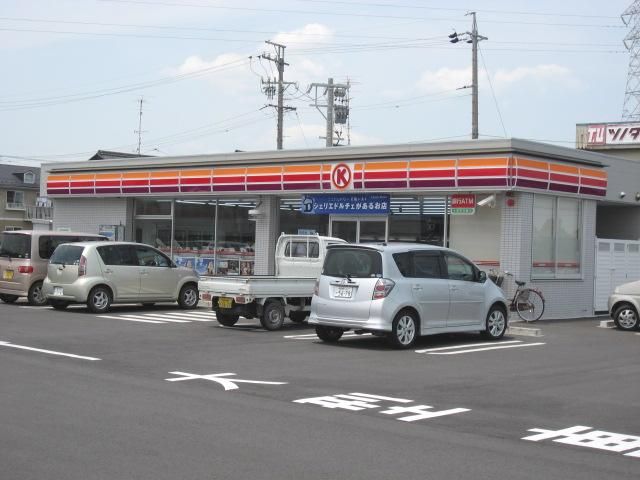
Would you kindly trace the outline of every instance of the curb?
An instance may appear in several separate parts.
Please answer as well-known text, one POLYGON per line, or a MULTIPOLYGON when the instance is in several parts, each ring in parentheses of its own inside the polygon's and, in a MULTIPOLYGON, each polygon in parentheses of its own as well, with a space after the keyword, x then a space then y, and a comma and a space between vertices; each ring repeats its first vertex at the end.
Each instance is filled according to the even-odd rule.
POLYGON ((543 336, 540 328, 521 327, 517 326, 509 326, 506 332, 507 334, 519 336, 526 336, 539 337, 543 336))
POLYGON ((601 320, 599 323, 598 328, 603 328, 610 329, 615 328, 615 324, 613 320, 601 320))

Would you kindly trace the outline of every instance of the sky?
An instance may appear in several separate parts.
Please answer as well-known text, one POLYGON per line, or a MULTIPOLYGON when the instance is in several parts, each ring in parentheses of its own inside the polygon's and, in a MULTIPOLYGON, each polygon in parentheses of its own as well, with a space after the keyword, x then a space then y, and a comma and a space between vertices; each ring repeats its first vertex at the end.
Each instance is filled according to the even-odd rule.
POLYGON ((277 75, 274 64, 260 56, 276 54, 266 39, 285 45, 285 81, 291 82, 285 93, 285 105, 293 107, 284 117, 284 149, 324 148, 325 120, 314 104, 312 83, 349 83, 349 126, 342 126, 341 144, 354 146, 470 139, 471 127, 471 63, 471 46, 465 42, 451 44, 447 35, 471 30, 469 11, 477 12, 478 32, 489 39, 480 43, 479 72, 479 138, 519 137, 573 147, 576 123, 621 121, 629 57, 622 40, 629 33, 619 16, 632 2, 618 0, 554 1, 280 0, 2 0, 0 12, 0 162, 30 164, 42 162, 85 160, 98 150, 137 151, 140 99, 142 103, 141 154, 164 156, 276 149, 275 99, 265 96, 261 82, 277 75))

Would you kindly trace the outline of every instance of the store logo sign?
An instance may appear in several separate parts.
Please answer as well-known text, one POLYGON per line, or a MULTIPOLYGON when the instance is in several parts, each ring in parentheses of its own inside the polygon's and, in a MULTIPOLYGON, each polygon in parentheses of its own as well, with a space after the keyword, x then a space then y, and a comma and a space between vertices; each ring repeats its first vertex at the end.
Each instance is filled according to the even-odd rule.
POLYGON ((342 163, 332 166, 331 177, 332 189, 343 190, 352 188, 353 182, 353 165, 351 164, 342 163))

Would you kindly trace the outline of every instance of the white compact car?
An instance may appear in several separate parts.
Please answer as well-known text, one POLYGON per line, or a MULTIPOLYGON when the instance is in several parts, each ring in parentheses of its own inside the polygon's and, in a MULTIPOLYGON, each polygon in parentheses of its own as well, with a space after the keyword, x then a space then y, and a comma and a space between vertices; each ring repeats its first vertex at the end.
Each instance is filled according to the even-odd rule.
POLYGON ((609 296, 608 303, 608 310, 611 317, 614 321, 618 329, 625 330, 637 330, 640 326, 639 315, 638 315, 640 304, 640 281, 634 281, 617 286, 613 293, 609 296))
POLYGON ((410 348, 418 336, 451 332, 482 332, 490 338, 498 339, 503 336, 507 327, 507 302, 501 289, 488 279, 486 274, 463 256, 449 249, 421 244, 375 245, 345 245, 329 245, 321 275, 316 284, 309 323, 316 325, 317 336, 325 342, 334 342, 340 339, 344 331, 369 332, 388 336, 394 346, 401 348, 410 348))

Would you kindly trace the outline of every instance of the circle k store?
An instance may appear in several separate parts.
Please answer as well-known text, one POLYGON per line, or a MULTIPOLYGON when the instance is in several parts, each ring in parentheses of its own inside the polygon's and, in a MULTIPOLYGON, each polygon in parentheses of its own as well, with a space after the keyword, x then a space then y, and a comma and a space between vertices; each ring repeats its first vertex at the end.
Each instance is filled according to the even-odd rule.
POLYGON ((416 242, 447 246, 461 252, 485 269, 500 268, 537 285, 547 294, 547 318, 578 317, 594 313, 584 306, 593 304, 595 227, 597 203, 606 200, 608 175, 604 168, 611 156, 517 139, 296 150, 167 157, 136 157, 43 165, 41 192, 54 202, 53 229, 108 233, 114 238, 147 243, 165 251, 178 264, 195 267, 200 274, 274 274, 274 247, 280 233, 330 235, 354 242, 416 242))

